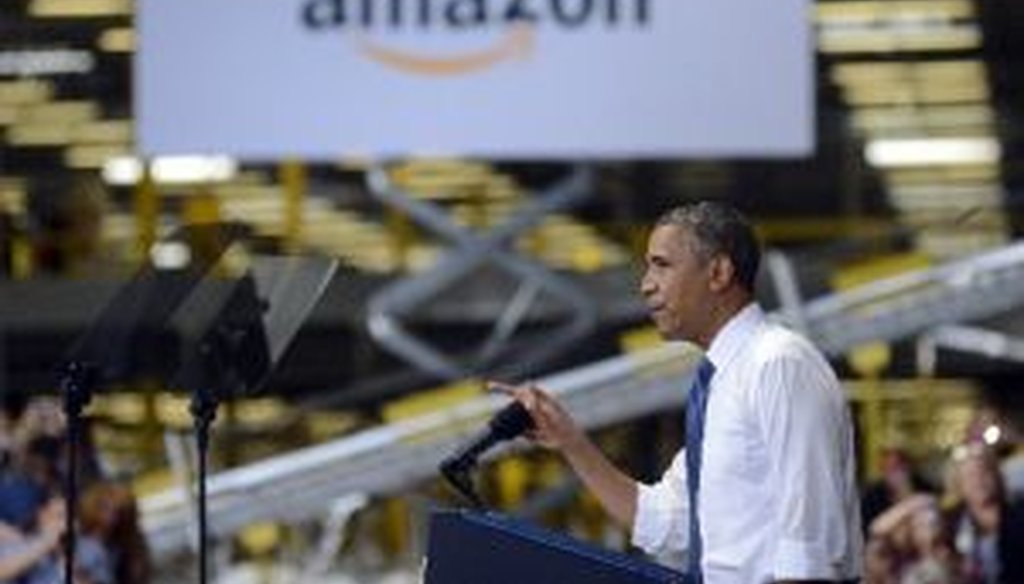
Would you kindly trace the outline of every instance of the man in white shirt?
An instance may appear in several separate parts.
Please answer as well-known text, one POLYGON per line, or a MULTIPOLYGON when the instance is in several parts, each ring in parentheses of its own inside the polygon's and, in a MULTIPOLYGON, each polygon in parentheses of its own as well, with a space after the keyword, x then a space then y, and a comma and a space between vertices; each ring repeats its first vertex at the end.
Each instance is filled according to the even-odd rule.
POLYGON ((531 438, 561 454, 614 518, 632 529, 633 544, 651 553, 687 553, 691 577, 699 584, 856 581, 861 575, 862 546, 851 420, 843 392, 829 364, 807 340, 767 320, 752 295, 760 257, 759 245, 748 222, 735 209, 719 203, 704 202, 673 209, 660 218, 649 238, 641 290, 657 328, 666 339, 690 341, 705 350, 705 358, 693 385, 688 408, 687 448, 681 451, 656 485, 639 484, 616 468, 547 392, 535 386, 501 387, 525 405, 537 423, 531 438))

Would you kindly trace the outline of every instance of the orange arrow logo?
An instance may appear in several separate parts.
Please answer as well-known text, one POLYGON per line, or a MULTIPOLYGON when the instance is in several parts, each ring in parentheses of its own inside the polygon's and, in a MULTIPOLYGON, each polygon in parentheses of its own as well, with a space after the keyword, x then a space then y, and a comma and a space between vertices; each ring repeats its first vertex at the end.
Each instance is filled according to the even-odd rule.
POLYGON ((368 58, 385 66, 408 73, 429 76, 453 76, 473 73, 487 69, 505 61, 516 59, 522 60, 527 58, 532 54, 535 43, 535 33, 533 25, 519 24, 513 26, 491 47, 465 54, 448 56, 425 56, 384 46, 364 36, 356 37, 357 49, 368 58))

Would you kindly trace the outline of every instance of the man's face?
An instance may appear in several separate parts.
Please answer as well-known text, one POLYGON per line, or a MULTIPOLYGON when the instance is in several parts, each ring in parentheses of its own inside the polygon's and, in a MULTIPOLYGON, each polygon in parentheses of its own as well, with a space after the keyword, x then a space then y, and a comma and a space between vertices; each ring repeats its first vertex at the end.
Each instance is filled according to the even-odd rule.
POLYGON ((708 321, 711 296, 711 262, 702 261, 697 252, 696 240, 689 229, 674 225, 660 225, 650 235, 645 261, 646 269, 639 289, 650 311, 652 319, 663 337, 671 340, 708 341, 704 338, 708 321))

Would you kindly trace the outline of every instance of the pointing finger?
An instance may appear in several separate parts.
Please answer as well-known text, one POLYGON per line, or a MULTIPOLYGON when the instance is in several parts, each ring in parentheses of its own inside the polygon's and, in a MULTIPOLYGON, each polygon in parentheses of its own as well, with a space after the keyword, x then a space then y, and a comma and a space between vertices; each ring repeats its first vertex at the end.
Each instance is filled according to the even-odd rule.
POLYGON ((491 380, 486 381, 486 388, 488 392, 502 393, 510 396, 515 394, 519 387, 515 385, 499 381, 491 380))

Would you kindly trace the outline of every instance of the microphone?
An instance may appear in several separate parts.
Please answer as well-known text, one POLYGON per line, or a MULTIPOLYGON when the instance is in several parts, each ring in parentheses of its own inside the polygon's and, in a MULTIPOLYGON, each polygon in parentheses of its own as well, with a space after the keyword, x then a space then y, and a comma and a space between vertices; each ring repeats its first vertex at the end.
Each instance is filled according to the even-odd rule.
POLYGON ((497 443, 515 438, 534 427, 534 421, 522 403, 515 401, 495 414, 488 423, 487 428, 468 443, 443 461, 440 467, 441 472, 447 477, 464 473, 475 465, 478 457, 497 443))

